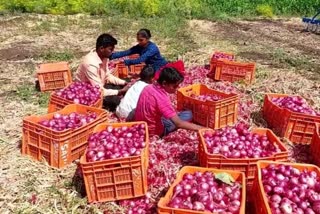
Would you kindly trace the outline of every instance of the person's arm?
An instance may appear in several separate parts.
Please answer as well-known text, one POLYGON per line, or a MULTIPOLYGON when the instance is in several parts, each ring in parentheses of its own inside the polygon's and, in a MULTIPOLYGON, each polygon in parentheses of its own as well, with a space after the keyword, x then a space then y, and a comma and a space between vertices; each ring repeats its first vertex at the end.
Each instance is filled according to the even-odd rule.
POLYGON ((193 123, 188 122, 181 120, 177 114, 170 119, 173 121, 177 128, 180 128, 190 130, 197 131, 203 128, 204 128, 204 127, 197 125, 193 123))
POLYGON ((110 73, 106 76, 106 81, 109 83, 116 85, 126 85, 127 82, 126 81, 119 78, 110 73))
POLYGON ((129 49, 128 50, 116 52, 112 53, 111 58, 110 56, 110 60, 111 60, 127 56, 134 54, 138 54, 139 52, 139 46, 137 45, 129 49))
POLYGON ((158 46, 153 45, 149 47, 148 48, 145 53, 142 54, 139 58, 135 59, 128 59, 124 60, 124 62, 126 66, 138 64, 148 61, 146 60, 151 57, 160 51, 159 50, 157 47, 158 46))
POLYGON ((106 89, 104 87, 104 81, 99 77, 98 72, 98 68, 94 66, 90 65, 87 68, 86 75, 89 81, 92 85, 99 85, 103 90, 103 94, 104 96, 108 96, 124 94, 125 92, 125 91, 121 89, 122 90, 106 89))

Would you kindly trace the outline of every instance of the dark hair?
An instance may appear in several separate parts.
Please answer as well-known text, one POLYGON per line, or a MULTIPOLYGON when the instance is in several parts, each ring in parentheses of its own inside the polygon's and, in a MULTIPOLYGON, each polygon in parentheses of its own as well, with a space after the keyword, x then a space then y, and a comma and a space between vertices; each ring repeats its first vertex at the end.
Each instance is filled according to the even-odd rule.
POLYGON ((167 83, 172 84, 176 84, 182 82, 184 79, 183 75, 179 73, 176 69, 171 67, 167 67, 162 70, 159 77, 157 81, 161 86, 164 81, 167 83))
POLYGON ((154 78, 155 74, 155 72, 152 66, 150 65, 146 65, 146 67, 145 65, 140 73, 140 79, 144 81, 150 81, 154 78))
POLYGON ((117 45, 117 41, 112 35, 108 34, 102 34, 97 38, 96 45, 96 49, 101 48, 99 47, 103 47, 103 48, 117 45))
POLYGON ((151 34, 150 30, 146 29, 140 29, 137 34, 138 36, 142 36, 143 38, 150 39, 151 38, 151 34))

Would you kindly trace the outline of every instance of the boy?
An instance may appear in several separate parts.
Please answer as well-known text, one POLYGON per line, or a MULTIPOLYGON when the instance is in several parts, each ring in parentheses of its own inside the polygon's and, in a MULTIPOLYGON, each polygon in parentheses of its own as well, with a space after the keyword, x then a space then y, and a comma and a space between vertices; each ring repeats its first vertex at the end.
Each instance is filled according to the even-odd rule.
POLYGON ((178 128, 181 128, 191 130, 198 130, 202 128, 201 126, 192 123, 186 122, 192 120, 192 111, 185 111, 178 114, 177 113, 171 104, 168 94, 175 93, 179 85, 184 79, 183 75, 177 70, 171 67, 167 67, 160 71, 159 80, 158 78, 157 82, 144 88, 140 96, 135 112, 135 121, 143 121, 147 122, 149 130, 150 135, 156 135, 163 136, 168 134, 178 128))
POLYGON ((147 85, 151 84, 155 74, 155 72, 151 65, 146 65, 142 70, 140 73, 140 80, 133 84, 127 92, 125 96, 124 96, 116 110, 116 113, 119 118, 125 118, 128 120, 126 121, 131 121, 133 118, 135 108, 136 108, 139 97, 142 91, 147 85))

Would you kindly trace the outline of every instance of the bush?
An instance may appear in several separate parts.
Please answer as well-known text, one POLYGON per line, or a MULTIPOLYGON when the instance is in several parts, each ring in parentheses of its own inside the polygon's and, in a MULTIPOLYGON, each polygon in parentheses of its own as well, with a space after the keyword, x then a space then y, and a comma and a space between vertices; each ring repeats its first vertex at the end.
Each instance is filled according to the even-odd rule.
POLYGON ((265 17, 272 18, 274 16, 272 7, 270 5, 264 4, 260 4, 262 5, 257 5, 256 11, 258 15, 261 15, 265 17))

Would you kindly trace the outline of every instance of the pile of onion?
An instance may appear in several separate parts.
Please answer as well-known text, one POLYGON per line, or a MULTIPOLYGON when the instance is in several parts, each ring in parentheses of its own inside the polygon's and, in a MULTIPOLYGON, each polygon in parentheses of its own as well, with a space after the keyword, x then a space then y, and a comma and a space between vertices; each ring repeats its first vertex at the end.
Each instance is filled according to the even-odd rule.
POLYGON ((124 126, 116 128, 109 126, 104 130, 100 132, 91 135, 88 140, 88 146, 86 156, 88 162, 101 161, 99 160, 114 159, 123 157, 136 156, 141 155, 142 149, 146 147, 145 130, 145 124, 138 124, 130 127, 124 126))
POLYGON ((291 166, 282 164, 276 165, 272 164, 267 167, 261 170, 262 176, 262 181, 269 203, 271 209, 273 214, 320 214, 320 182, 319 177, 316 172, 312 171, 308 171, 307 169, 301 170, 291 166))
POLYGON ((223 99, 223 97, 219 95, 213 95, 215 94, 209 95, 211 94, 203 95, 198 95, 192 94, 191 97, 198 100, 203 101, 217 101, 223 99))
POLYGON ((83 82, 74 82, 67 87, 58 91, 54 94, 65 99, 73 101, 76 104, 81 104, 89 106, 91 106, 96 103, 100 98, 101 100, 101 91, 99 86, 93 86, 89 83, 83 82))
POLYGON ((260 135, 251 133, 248 129, 240 125, 236 127, 227 127, 217 130, 209 130, 204 133, 203 137, 204 137, 208 152, 212 154, 220 154, 226 157, 231 158, 252 158, 269 157, 276 153, 280 151, 279 147, 273 142, 269 142, 267 135, 260 135))
POLYGON ((222 52, 218 53, 215 53, 212 57, 212 59, 223 59, 227 60, 232 61, 234 60, 234 56, 225 54, 226 53, 220 53, 222 52))
POLYGON ((305 99, 301 97, 297 96, 288 96, 286 97, 272 98, 272 102, 276 104, 278 106, 284 108, 286 108, 292 111, 305 114, 316 116, 320 116, 320 112, 317 112, 310 107, 305 99))
POLYGON ((216 179, 215 175, 211 172, 207 172, 203 173, 199 172, 196 172, 193 174, 188 173, 183 176, 183 180, 177 185, 174 188, 173 195, 168 205, 169 207, 183 209, 193 210, 200 211, 204 211, 227 213, 239 213, 240 208, 241 204, 241 191, 240 184, 236 182, 229 184, 224 183, 220 180, 216 179))
POLYGON ((86 114, 80 114, 75 112, 71 112, 73 113, 63 115, 59 113, 54 113, 53 118, 48 120, 43 120, 38 123, 42 125, 56 131, 62 131, 68 129, 75 129, 94 121, 97 117, 97 114, 94 112, 89 112, 86 114))

